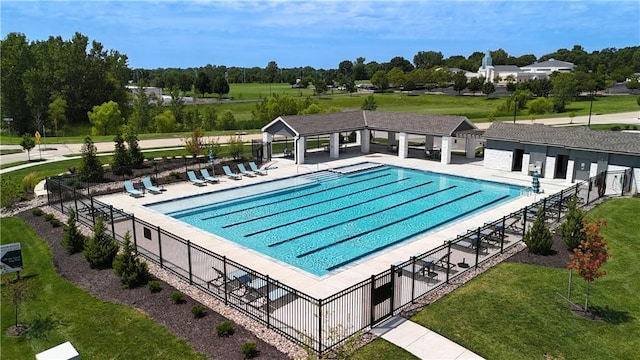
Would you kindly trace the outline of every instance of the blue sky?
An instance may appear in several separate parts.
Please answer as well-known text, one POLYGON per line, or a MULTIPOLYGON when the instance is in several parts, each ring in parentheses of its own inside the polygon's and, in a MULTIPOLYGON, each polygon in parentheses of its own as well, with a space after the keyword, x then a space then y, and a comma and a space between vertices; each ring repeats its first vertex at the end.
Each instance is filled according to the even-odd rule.
POLYGON ((200 67, 207 64, 246 67, 265 67, 269 61, 276 61, 281 68, 308 66, 316 68, 337 68, 341 61, 364 57, 367 61, 387 62, 397 55, 412 61, 417 51, 441 51, 445 57, 501 48, 515 56, 530 54, 539 56, 579 44, 588 52, 610 47, 620 48, 640 45, 640 1, 416 1, 231 1, 40 1, 11 1, 1 0, 1 38, 12 32, 22 32, 31 40, 45 40, 52 35, 69 39, 77 31, 104 45, 127 55, 132 68, 200 67))

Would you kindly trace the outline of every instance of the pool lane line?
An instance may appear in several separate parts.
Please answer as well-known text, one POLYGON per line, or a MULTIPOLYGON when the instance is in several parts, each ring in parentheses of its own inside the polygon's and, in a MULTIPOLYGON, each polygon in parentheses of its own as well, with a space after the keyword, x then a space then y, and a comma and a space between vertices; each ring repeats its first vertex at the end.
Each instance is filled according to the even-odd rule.
MULTIPOLYGON (((239 222, 228 224, 221 227, 223 228, 227 228, 247 223, 264 219, 269 217, 276 216, 281 214, 298 210, 325 203, 345 198, 356 194, 365 192, 380 188, 386 186, 392 185, 397 183, 411 179, 412 178, 405 178, 397 180, 391 182, 385 183, 361 190, 343 195, 338 196, 316 202, 307 204, 301 206, 280 211, 280 212, 270 214, 245 220, 239 222)), ((274 226, 273 228, 276 228, 285 225, 274 226)), ((295 221, 291 223, 298 222, 295 221)), ((266 231, 265 229, 262 230, 266 231)))
MULTIPOLYGON (((249 237, 266 232, 294 224, 313 219, 330 214, 338 212, 358 206, 368 203, 372 201, 415 189, 419 187, 425 186, 434 182, 429 180, 428 182, 415 185, 401 190, 378 196, 373 199, 369 199, 356 203, 343 207, 339 209, 334 209, 327 211, 323 213, 317 214, 303 218, 294 220, 287 223, 279 224, 275 226, 257 231, 252 233, 245 234, 244 237, 249 237)), ((279 245, 281 243, 276 243, 272 244, 267 245, 271 247, 279 245)), ((346 197, 353 194, 348 194, 341 197, 346 197)), ((398 182, 402 180, 400 180, 394 182, 398 182)), ((362 192, 362 190, 358 192, 362 192)))
MULTIPOLYGON (((348 186, 388 176, 392 174, 383 174, 373 177, 360 180, 327 188, 317 191, 286 199, 279 201, 280 203, 290 201, 301 198, 332 190, 339 188, 348 186)), ((230 215, 236 213, 254 209, 262 207, 271 206, 271 203, 267 203, 263 204, 241 209, 232 211, 212 216, 201 218, 201 220, 209 220, 214 218, 219 217, 230 215)))
POLYGON ((505 195, 501 197, 479 206, 466 211, 453 218, 446 220, 428 227, 423 230, 414 233, 406 236, 402 238, 373 249, 366 252, 350 259, 326 268, 327 271, 332 271, 346 265, 380 251, 384 249, 395 245, 403 242, 416 236, 429 231, 440 226, 459 218, 459 217, 468 215, 469 214, 488 206, 503 200, 504 199, 509 197, 509 195, 505 195))
POLYGON ((305 257, 323 250, 346 242, 362 236, 382 229, 389 226, 408 220, 412 218, 434 210, 447 205, 458 201, 482 192, 482 190, 477 190, 475 191, 456 198, 450 200, 444 203, 426 209, 419 212, 392 222, 348 237, 325 245, 303 253, 296 256, 298 258, 305 257))
MULTIPOLYGON (((294 237, 287 239, 274 243, 268 245, 268 247, 276 246, 292 241, 305 237, 314 233, 323 231, 354 221, 368 217, 374 215, 414 202, 437 194, 446 191, 450 190, 457 187, 457 185, 452 185, 450 187, 438 190, 422 196, 405 201, 401 203, 395 204, 368 214, 359 216, 355 218, 350 219, 326 226, 322 228, 298 235, 294 237)), ((401 191, 391 194, 392 195, 396 194, 403 191, 401 191)))

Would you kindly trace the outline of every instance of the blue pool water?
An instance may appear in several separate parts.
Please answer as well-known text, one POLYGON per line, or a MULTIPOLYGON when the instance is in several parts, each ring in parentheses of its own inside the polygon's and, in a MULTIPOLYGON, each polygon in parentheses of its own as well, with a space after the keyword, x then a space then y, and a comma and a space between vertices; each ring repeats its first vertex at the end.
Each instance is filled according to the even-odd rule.
POLYGON ((521 187, 505 184, 389 166, 344 174, 340 174, 328 171, 250 186, 148 205, 153 209, 318 276, 325 275, 348 264, 462 218, 481 211, 518 196, 521 187))

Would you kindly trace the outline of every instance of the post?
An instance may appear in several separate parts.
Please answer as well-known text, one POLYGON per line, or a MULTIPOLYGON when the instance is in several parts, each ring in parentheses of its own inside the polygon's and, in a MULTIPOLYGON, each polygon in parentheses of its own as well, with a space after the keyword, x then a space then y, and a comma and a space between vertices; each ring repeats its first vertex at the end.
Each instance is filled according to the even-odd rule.
POLYGON ((528 209, 526 205, 524 208, 523 217, 523 227, 522 234, 523 238, 526 232, 527 218, 527 213, 528 209))
MULTIPOLYGON (((47 204, 50 205, 50 182, 49 184, 50 177, 47 177, 45 181, 46 181, 47 197, 47 204)), ((75 192, 75 187, 74 190, 75 192)))
POLYGON ((191 249, 190 240, 187 240, 187 248, 188 262, 189 280, 189 284, 192 285, 193 285, 192 274, 192 266, 191 253, 191 249))
POLYGON ((161 230, 160 226, 157 226, 158 244, 158 251, 160 267, 163 268, 162 250, 161 241, 161 230))
POLYGON ((391 266, 392 270, 390 274, 391 277, 390 282, 391 288, 391 292, 390 305, 391 313, 392 315, 395 309, 394 307, 395 303, 394 301, 395 299, 395 274, 394 269, 395 271, 395 266, 392 264, 391 266))
POLYGON ((514 108, 513 122, 515 125, 516 120, 518 105, 518 101, 516 98, 514 108))
POLYGON ((136 256, 138 253, 137 241, 136 232, 136 228, 135 215, 133 214, 131 215, 132 219, 133 236, 134 248, 135 246, 136 256))
POLYGON ((415 298, 415 274, 416 270, 415 267, 416 261, 416 257, 414 256, 412 256, 412 276, 411 299, 412 303, 416 303, 414 302, 415 298))
POLYGON ((111 226, 112 234, 113 238, 117 240, 116 237, 114 221, 113 212, 113 205, 109 205, 110 211, 110 216, 111 226))
POLYGON ((95 209, 93 199, 93 197, 90 197, 91 208, 90 210, 92 218, 93 223, 91 224, 94 225, 95 225, 96 221, 95 216, 95 209))
POLYGON ((270 308, 271 304, 270 303, 271 301, 268 295, 271 291, 271 282, 268 274, 266 277, 267 285, 267 289, 266 294, 267 294, 266 298, 266 302, 267 328, 270 328, 270 308))
POLYGON ((590 130, 590 125, 592 112, 593 98, 594 97, 592 92, 591 96, 590 107, 588 121, 588 127, 590 130))
MULTIPOLYGON (((73 191, 74 201, 75 209, 76 217, 78 213, 77 197, 76 190, 74 186, 73 191)), ((47 193, 48 195, 48 190, 47 193)))
POLYGON ((507 217, 503 216, 502 221, 501 232, 500 230, 501 246, 500 253, 502 254, 504 251, 504 244, 505 234, 506 218, 507 217))
POLYGON ((319 322, 318 320, 319 325, 318 342, 318 347, 317 352, 318 350, 319 355, 322 355, 322 319, 323 321, 322 312, 322 298, 318 299, 318 309, 319 313, 318 316, 319 322))
POLYGON ((447 249, 447 266, 446 279, 446 283, 449 283, 450 271, 451 268, 450 264, 451 246, 451 242, 449 239, 447 249))
POLYGON ((223 256, 223 276, 224 296, 224 301, 225 305, 228 305, 228 294, 227 292, 228 288, 227 283, 228 285, 227 272, 227 265, 226 256, 223 256))
POLYGON ((476 237, 477 235, 476 242, 476 252, 475 267, 477 270, 479 260, 479 256, 481 245, 481 238, 480 227, 478 227, 476 231, 476 237))
POLYGON ((375 307, 374 303, 375 289, 375 275, 371 275, 371 284, 370 305, 371 306, 370 313, 370 321, 369 325, 373 324, 375 317, 375 307))

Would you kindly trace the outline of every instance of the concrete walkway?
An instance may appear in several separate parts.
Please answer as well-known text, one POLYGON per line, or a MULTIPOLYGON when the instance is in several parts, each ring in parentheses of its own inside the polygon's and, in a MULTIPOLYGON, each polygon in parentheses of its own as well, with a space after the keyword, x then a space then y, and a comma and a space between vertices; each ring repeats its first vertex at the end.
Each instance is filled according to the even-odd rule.
POLYGON ((372 329, 370 332, 406 350, 421 359, 436 360, 482 360, 482 357, 446 338, 420 325, 399 316, 394 316, 372 329))

